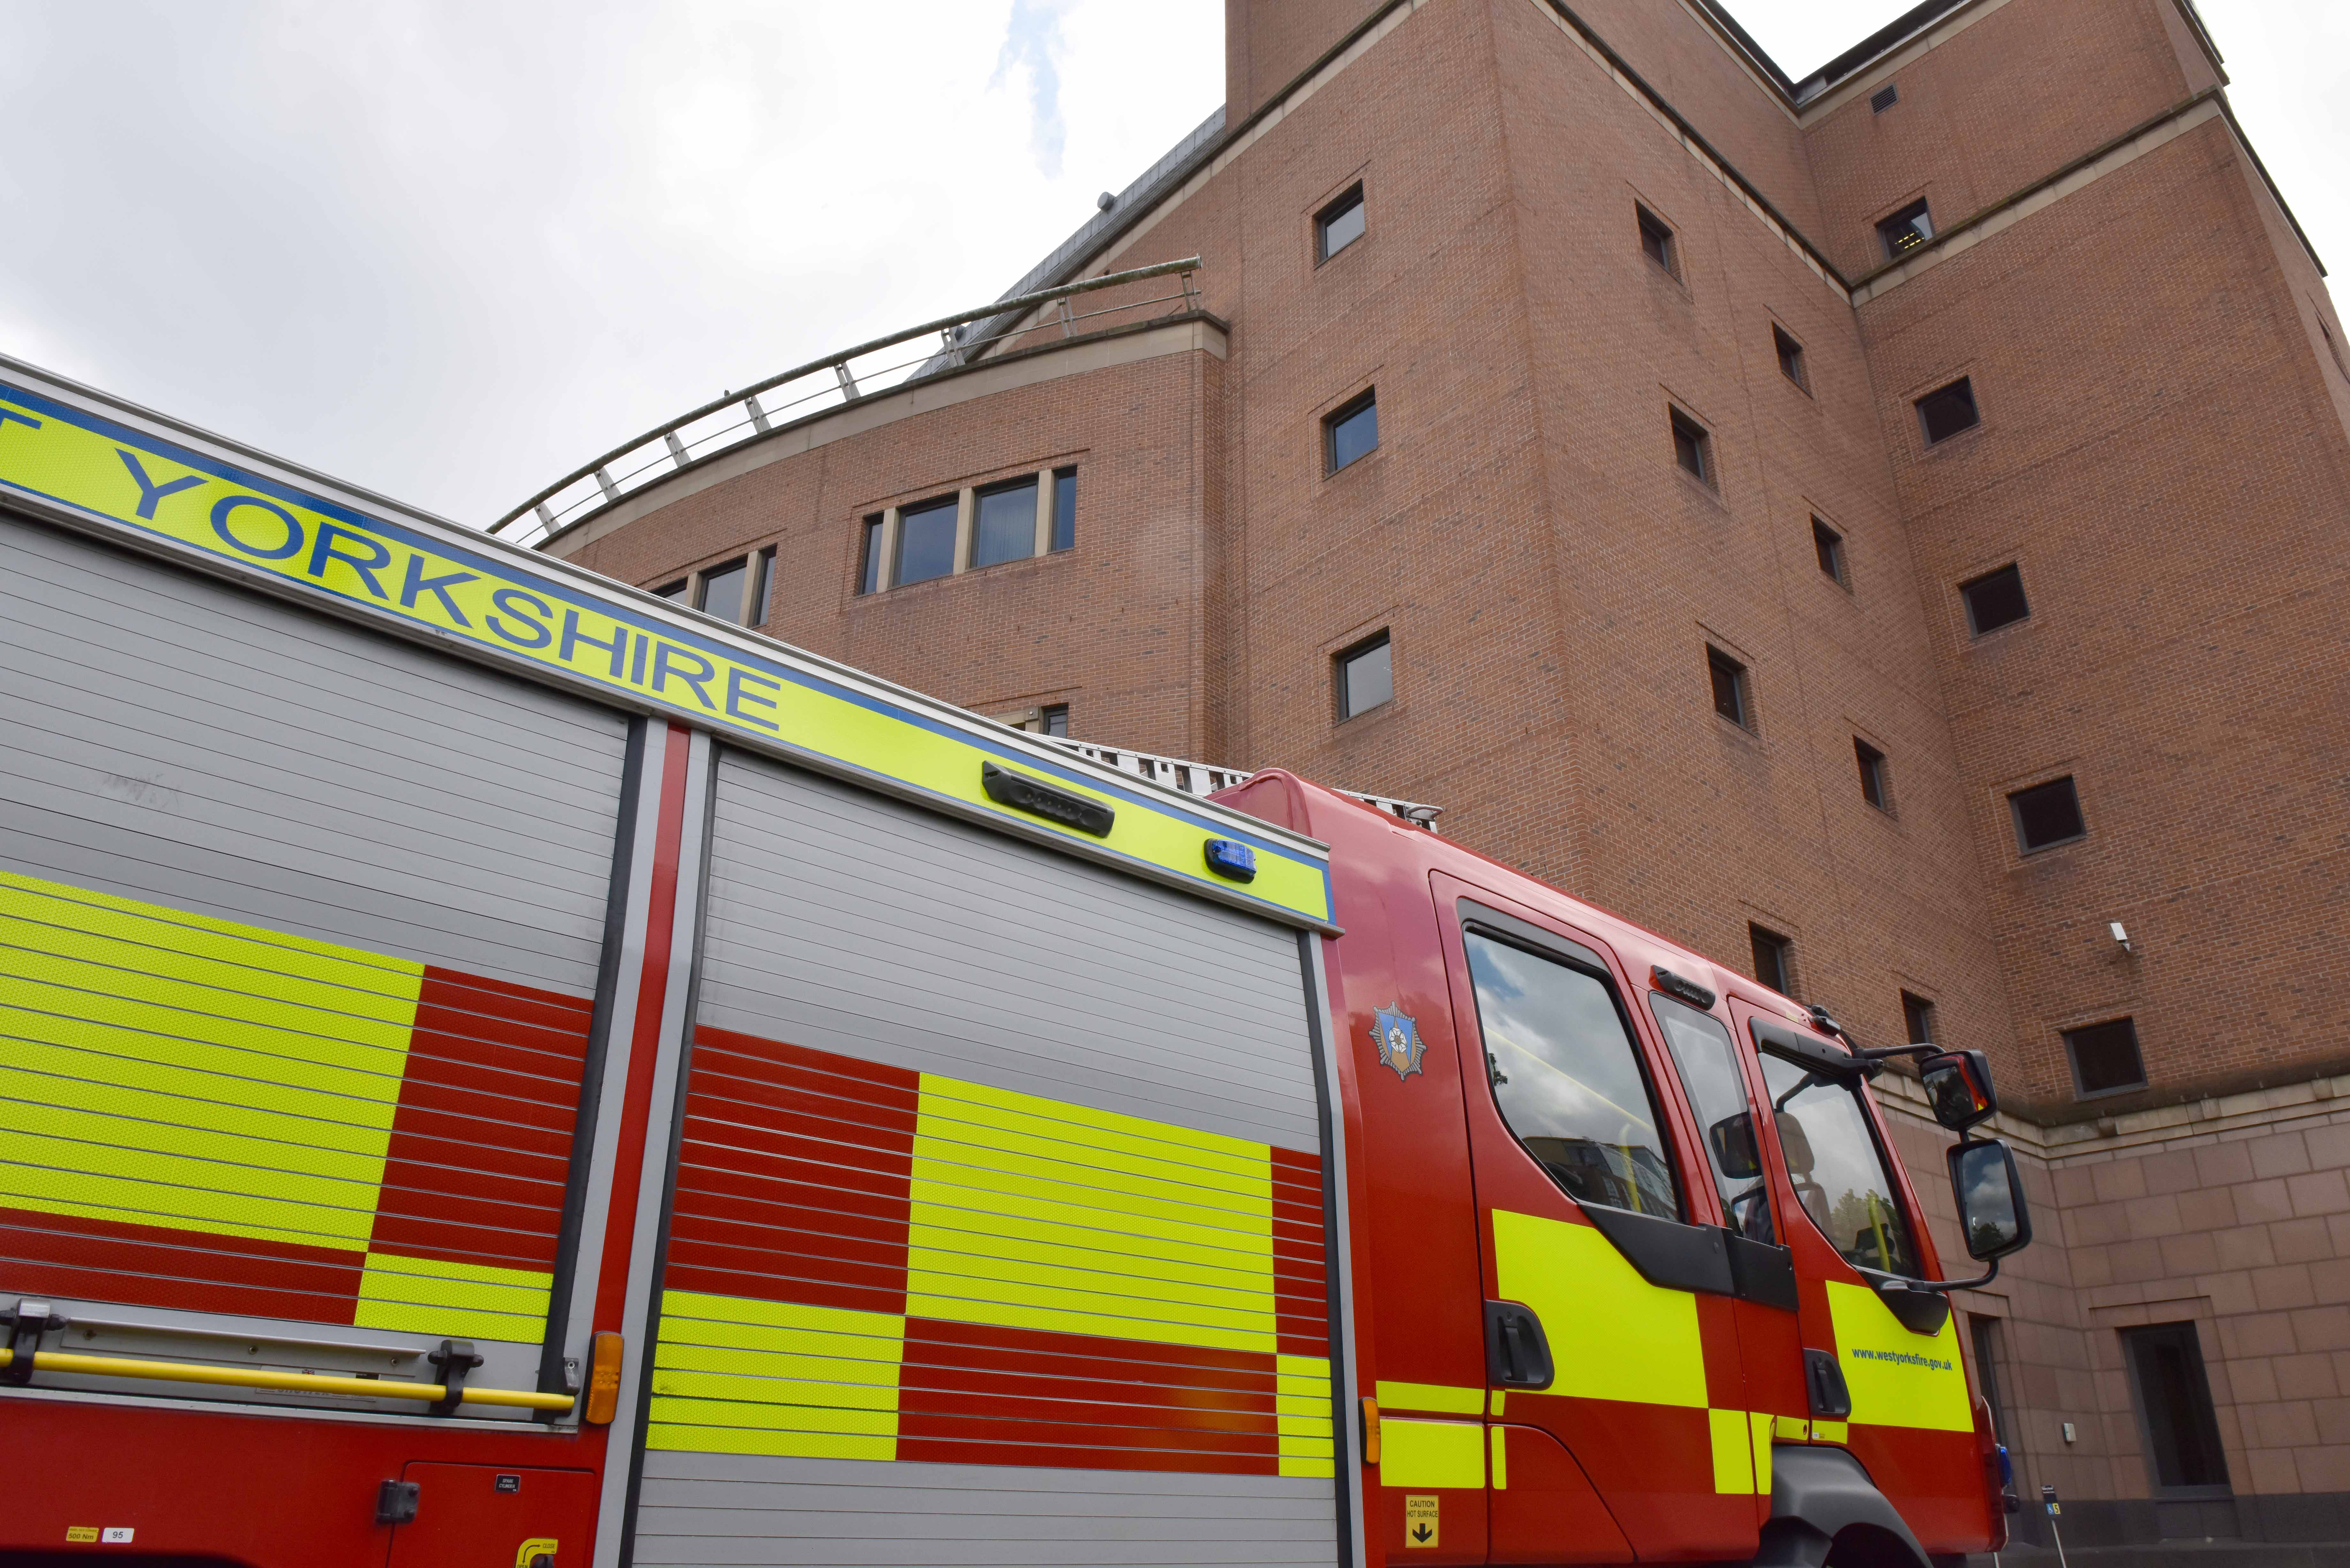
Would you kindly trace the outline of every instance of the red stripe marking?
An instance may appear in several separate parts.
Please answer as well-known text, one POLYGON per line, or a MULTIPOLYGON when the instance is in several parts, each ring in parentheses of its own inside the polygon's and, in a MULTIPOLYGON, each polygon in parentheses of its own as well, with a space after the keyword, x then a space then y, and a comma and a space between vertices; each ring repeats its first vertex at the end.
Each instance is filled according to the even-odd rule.
POLYGON ((599 1330, 618 1330, 621 1321, 642 1172, 643 1147, 671 964, 688 760, 692 736, 683 726, 666 726, 652 863, 649 869, 645 960, 641 970, 631 1039, 629 1076, 623 1098, 609 1214, 591 1324, 599 1330))
POLYGON ((0 1295, 47 1295, 328 1323, 347 1322, 359 1292, 362 1254, 352 1251, 204 1233, 161 1227, 0 1208, 0 1295))

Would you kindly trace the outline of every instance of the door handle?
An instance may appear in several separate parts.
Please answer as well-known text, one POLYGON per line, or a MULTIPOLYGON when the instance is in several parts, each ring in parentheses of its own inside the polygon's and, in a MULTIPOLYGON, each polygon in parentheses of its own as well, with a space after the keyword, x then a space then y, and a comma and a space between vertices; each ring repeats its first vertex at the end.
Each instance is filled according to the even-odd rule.
POLYGON ((1489 1384, 1497 1386, 1537 1390, 1548 1387, 1555 1377, 1552 1357, 1540 1321, 1533 1310, 1515 1303, 1488 1301, 1484 1304, 1489 1384))

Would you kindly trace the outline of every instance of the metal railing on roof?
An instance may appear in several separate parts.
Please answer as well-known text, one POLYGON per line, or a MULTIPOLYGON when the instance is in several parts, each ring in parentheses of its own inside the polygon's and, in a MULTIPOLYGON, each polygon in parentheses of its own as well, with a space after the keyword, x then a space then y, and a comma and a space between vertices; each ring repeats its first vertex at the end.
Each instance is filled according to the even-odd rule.
MULTIPOLYGON (((1044 736, 1050 742, 1116 770, 1190 794, 1204 797, 1247 781, 1253 771, 1217 767, 1199 763, 1085 742, 1060 736, 1044 736)), ((1435 820, 1444 807, 1357 791, 1338 790, 1408 824, 1436 833, 1435 820)))
POLYGON ((594 512, 702 458, 784 424, 866 398, 925 374, 969 362, 980 350, 1008 337, 1057 325, 1066 336, 1077 332, 1081 322, 1170 305, 1182 311, 1200 307, 1194 279, 1202 263, 1195 256, 1070 282, 942 317, 826 356, 719 398, 608 452, 543 490, 490 525, 488 533, 500 534, 527 516, 532 526, 513 535, 516 543, 534 545, 594 512), (1170 275, 1180 279, 1179 291, 1081 313, 1070 311, 1066 301, 1079 295, 1170 275), (942 337, 946 348, 879 365, 856 363, 909 342, 942 337), (972 322, 990 322, 993 333, 965 337, 955 330, 972 322), (1021 326, 1033 310, 1059 303, 1055 317, 1021 326), (781 389, 790 392, 779 401, 762 400, 781 389), (817 384, 803 390, 792 385, 813 379, 817 384))

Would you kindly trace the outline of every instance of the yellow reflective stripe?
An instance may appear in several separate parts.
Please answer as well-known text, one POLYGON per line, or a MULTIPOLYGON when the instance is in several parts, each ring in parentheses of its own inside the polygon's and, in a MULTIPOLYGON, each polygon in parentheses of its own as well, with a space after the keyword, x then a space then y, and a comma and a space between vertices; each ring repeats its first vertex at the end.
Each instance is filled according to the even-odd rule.
POLYGON ((1815 1442, 1839 1444, 1849 1443, 1849 1423, 1843 1421, 1823 1421, 1811 1422, 1810 1439, 1815 1442))
POLYGON ((1773 1417, 1773 1434, 1777 1440, 1792 1442, 1807 1442, 1811 1434, 1811 1424, 1804 1417, 1773 1417))
POLYGON ((12 873, 0 875, 0 1203, 50 1212, 359 1251, 369 1235, 421 981, 421 964, 12 873))
POLYGON ((477 1339, 528 1343, 543 1338, 552 1276, 546 1272, 429 1260, 370 1251, 365 1259, 353 1323, 356 1326, 477 1339))
POLYGON ((1489 1428, 1491 1454, 1491 1488, 1495 1490, 1507 1490, 1506 1447, 1507 1428, 1496 1426, 1489 1428))
POLYGON ((1497 1210, 1492 1211, 1500 1293, 1535 1311, 1549 1338, 1557 1376, 1549 1394, 1703 1409, 1708 1406, 1701 1338, 1693 1294, 1650 1285, 1599 1231, 1591 1227, 1497 1210))
POLYGON ((1494 1389, 1491 1394, 1490 1416, 1494 1418, 1503 1417, 1504 1411, 1505 1390, 1494 1389))
POLYGON ((653 1369, 649 1448, 787 1457, 895 1459, 905 1319, 889 1314, 671 1291, 663 1293, 660 1334, 653 1369))
POLYGON ((1756 1490, 1750 1427, 1746 1411, 1711 1409, 1707 1411, 1714 1490, 1718 1494, 1751 1494, 1756 1490))
POLYGON ((1484 1485, 1485 1427, 1476 1423, 1430 1421, 1398 1418, 1381 1415, 1382 1449, 1379 1468, 1381 1486, 1393 1487, 1480 1488, 1484 1485))
POLYGON ((1475 1416, 1482 1412, 1484 1392, 1482 1388, 1380 1380, 1376 1383, 1376 1397, 1383 1409, 1389 1409, 1475 1416))
POLYGON ((1826 1288, 1839 1364, 1851 1394, 1850 1423, 1971 1432, 1974 1422, 1965 1376, 1960 1362, 1954 1314, 1946 1317, 1937 1334, 1919 1335, 1902 1325, 1873 1289, 1831 1281, 1826 1288))
POLYGON ((263 491, 156 437, 91 428, 91 416, 8 388, 0 398, 24 416, 0 422, 0 485, 27 490, 293 586, 306 594, 343 600, 476 649, 605 689, 629 705, 651 699, 723 732, 792 744, 1089 847, 1097 845, 1170 872, 1184 882, 1319 921, 1330 917, 1327 867, 1309 851, 1261 837, 1255 880, 1243 886, 1210 875, 1201 857, 1206 839, 1234 830, 1138 791, 1121 794, 1054 773, 1054 786, 1112 803, 1116 821, 1106 841, 987 800, 981 784, 983 761, 1044 775, 1048 762, 1011 757, 872 689, 862 694, 808 668, 711 640, 493 548, 474 552, 429 531, 380 521, 276 483, 263 491), (136 451, 151 478, 200 476, 203 482, 149 504, 117 450, 136 451), (661 674, 608 651, 625 627, 633 647, 657 642, 661 674), (436 592, 401 593, 421 574, 440 580, 436 592), (372 581, 352 565, 373 560, 372 581))
POLYGON ((1335 1449, 1330 1370, 1327 1359, 1284 1355, 1276 1357, 1276 1411, 1279 1473, 1284 1476, 1329 1477, 1335 1474, 1335 1449))
POLYGON ((1751 1434, 1754 1490, 1760 1495, 1769 1495, 1773 1489, 1772 1442, 1775 1418, 1765 1412, 1752 1412, 1751 1417, 1751 1434))
POLYGON ((1275 1350, 1269 1155, 1265 1146, 923 1074, 913 1156, 907 1272, 908 1314, 953 1321, 1273 1354, 1275 1350))

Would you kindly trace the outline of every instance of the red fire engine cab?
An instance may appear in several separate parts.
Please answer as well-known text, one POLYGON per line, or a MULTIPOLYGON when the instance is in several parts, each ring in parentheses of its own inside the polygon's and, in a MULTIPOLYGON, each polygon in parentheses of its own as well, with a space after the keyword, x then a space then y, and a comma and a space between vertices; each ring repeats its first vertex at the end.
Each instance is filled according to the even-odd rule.
MULTIPOLYGON (((0 1561, 472 1568, 763 1563, 872 1568, 1725 1562, 1916 1567, 2003 1541, 1997 1453, 1964 1368, 1925 1219, 1866 1088, 1888 1054, 1856 1050, 1825 1016, 1354 798, 1271 771, 1207 799, 1195 774, 1169 786, 0 358, 0 1437, 17 1461, 0 1520, 0 1561)), ((1980 1054, 1915 1053, 1950 1154, 1967 1250, 1992 1262, 2030 1240, 2010 1155, 1971 1133, 1995 1108, 1980 1054)))

